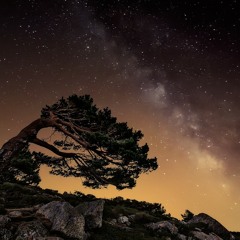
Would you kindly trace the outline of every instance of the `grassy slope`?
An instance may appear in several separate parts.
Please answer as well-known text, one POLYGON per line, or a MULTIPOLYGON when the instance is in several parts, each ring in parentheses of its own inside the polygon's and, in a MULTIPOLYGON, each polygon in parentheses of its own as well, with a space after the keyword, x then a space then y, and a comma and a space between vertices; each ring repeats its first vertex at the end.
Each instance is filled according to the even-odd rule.
MULTIPOLYGON (((103 228, 94 230, 91 234, 90 240, 156 240, 154 239, 163 240, 171 234, 167 233, 162 236, 148 230, 144 227, 145 223, 155 222, 165 220, 173 221, 182 233, 187 235, 195 226, 185 228, 178 220, 173 218, 168 214, 165 213, 165 209, 159 204, 152 204, 145 202, 139 202, 135 200, 125 200, 120 197, 110 200, 105 200, 105 204, 103 216, 103 228), (129 228, 123 229, 109 224, 109 220, 116 219, 120 216, 129 216, 134 214, 135 219, 129 228)), ((90 201, 96 198, 92 195, 85 195, 79 192, 72 194, 68 193, 60 194, 56 191, 48 189, 44 190, 38 187, 23 186, 18 184, 8 183, 0 185, 0 214, 4 213, 6 208, 15 208, 30 207, 39 204, 45 204, 54 200, 63 200, 69 202, 71 205, 76 206, 81 202, 90 201)), ((240 233, 234 233, 236 240, 240 239, 240 233)))

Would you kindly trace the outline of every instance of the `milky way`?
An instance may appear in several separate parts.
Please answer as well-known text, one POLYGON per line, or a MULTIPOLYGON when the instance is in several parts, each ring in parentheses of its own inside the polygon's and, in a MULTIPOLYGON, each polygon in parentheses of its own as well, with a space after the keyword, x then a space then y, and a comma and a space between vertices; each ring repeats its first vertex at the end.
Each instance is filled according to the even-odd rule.
POLYGON ((178 217, 188 208, 195 213, 204 211, 215 217, 232 230, 239 230, 240 202, 239 184, 240 180, 240 111, 239 107, 240 95, 240 71, 239 46, 240 38, 238 34, 240 30, 239 5, 236 1, 182 1, 178 4, 174 1, 100 1, 10 1, 1 3, 0 14, 0 98, 1 116, 0 123, 1 145, 27 124, 39 116, 42 107, 55 101, 61 97, 73 94, 91 94, 98 106, 102 107, 109 106, 120 121, 127 121, 129 125, 144 132, 145 136, 144 140, 150 144, 150 154, 158 157, 160 167, 156 172, 140 178, 135 189, 118 192, 113 189, 94 191, 83 188, 78 180, 68 179, 56 181, 54 177, 47 175, 47 169, 42 169, 42 186, 72 191, 77 190, 93 193, 102 197, 113 197, 117 195, 162 203, 171 214, 178 217))

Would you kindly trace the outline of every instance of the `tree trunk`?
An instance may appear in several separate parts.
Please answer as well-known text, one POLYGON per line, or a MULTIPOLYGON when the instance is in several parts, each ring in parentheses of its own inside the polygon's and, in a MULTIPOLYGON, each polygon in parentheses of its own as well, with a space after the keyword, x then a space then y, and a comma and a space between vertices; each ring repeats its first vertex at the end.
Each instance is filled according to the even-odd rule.
POLYGON ((18 135, 12 138, 4 144, 0 150, 0 183, 4 182, 5 181, 4 177, 4 173, 8 170, 10 162, 10 160, 18 155, 21 150, 25 147, 32 141, 35 139, 39 131, 44 128, 53 127, 55 123, 56 122, 52 119, 43 119, 39 118, 21 130, 18 135))

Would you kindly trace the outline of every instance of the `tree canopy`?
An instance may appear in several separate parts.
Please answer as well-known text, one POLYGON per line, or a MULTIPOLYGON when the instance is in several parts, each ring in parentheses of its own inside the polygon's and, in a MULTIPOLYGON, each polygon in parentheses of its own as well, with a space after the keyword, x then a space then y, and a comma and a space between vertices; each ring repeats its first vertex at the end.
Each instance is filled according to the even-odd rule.
POLYGON ((55 175, 81 177, 85 186, 96 188, 104 187, 110 184, 114 185, 118 189, 131 188, 136 185, 136 180, 140 174, 150 172, 157 169, 157 158, 148 159, 148 154, 149 148, 147 144, 140 146, 139 143, 143 136, 141 131, 136 131, 128 127, 127 122, 117 122, 116 118, 112 116, 110 109, 106 108, 102 109, 97 108, 92 99, 89 95, 79 96, 73 95, 66 98, 62 98, 53 105, 44 107, 41 112, 40 118, 34 121, 24 128, 18 135, 11 139, 3 145, 0 151, 0 181, 7 181, 9 176, 3 173, 8 168, 16 171, 16 166, 12 165, 14 159, 21 158, 21 153, 24 149, 28 151, 29 144, 36 144, 48 150, 53 153, 48 155, 44 152, 31 152, 32 156, 31 161, 38 164, 47 164, 51 169, 50 173, 55 175), (48 127, 51 134, 53 141, 45 140, 41 139, 37 136, 40 130, 48 127), (9 168, 9 162, 11 167, 9 168))

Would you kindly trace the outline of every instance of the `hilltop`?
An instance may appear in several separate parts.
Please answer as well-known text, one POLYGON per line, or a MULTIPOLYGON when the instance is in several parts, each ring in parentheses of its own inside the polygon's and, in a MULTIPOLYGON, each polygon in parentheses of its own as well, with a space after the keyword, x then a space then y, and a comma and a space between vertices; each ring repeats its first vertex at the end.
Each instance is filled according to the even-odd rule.
POLYGON ((193 215, 185 216, 184 221, 181 221, 172 217, 166 211, 162 205, 158 203, 149 203, 117 197, 113 199, 98 199, 91 195, 86 195, 80 192, 59 194, 56 190, 46 189, 44 190, 39 187, 35 187, 25 186, 13 183, 5 183, 0 186, 0 239, 5 240, 28 240, 32 239, 39 240, 74 240, 114 240, 196 240, 236 240, 240 239, 240 233, 231 233, 227 229, 214 219, 204 213, 193 215))

